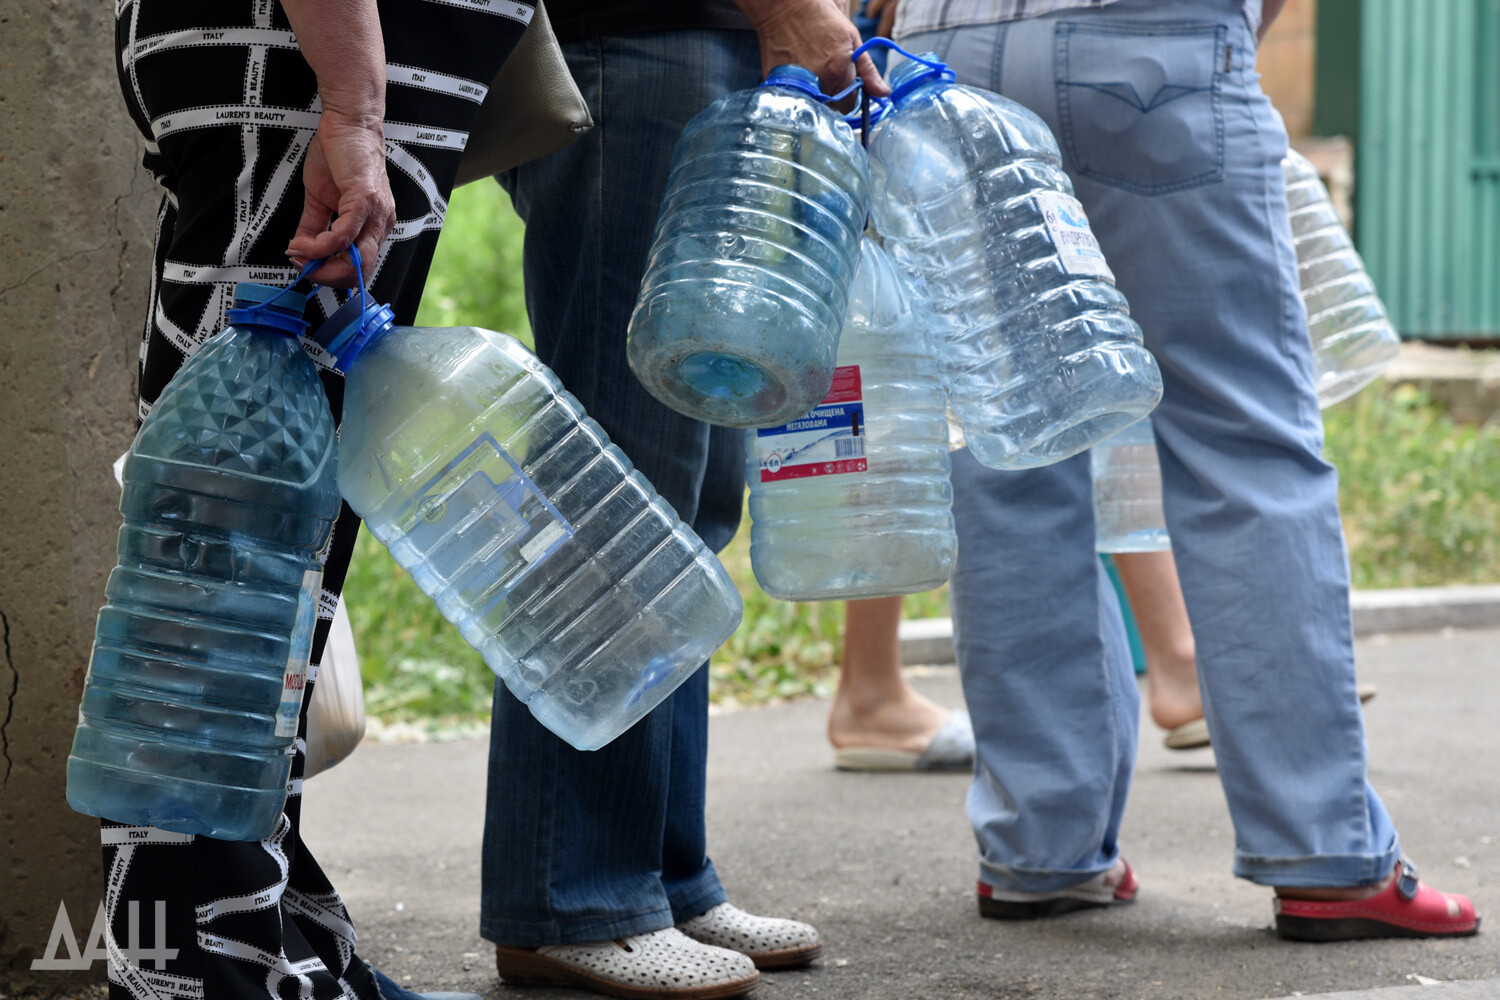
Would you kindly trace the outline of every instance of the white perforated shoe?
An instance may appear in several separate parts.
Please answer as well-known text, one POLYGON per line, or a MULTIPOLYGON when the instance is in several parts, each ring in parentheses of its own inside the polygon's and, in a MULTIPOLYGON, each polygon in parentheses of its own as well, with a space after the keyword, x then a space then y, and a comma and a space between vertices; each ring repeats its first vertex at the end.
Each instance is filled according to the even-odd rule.
POLYGON ((759 977, 753 962, 741 953, 697 942, 673 927, 601 943, 555 945, 532 949, 496 945, 498 975, 510 985, 575 986, 626 1000, 716 1000, 744 995, 755 987, 759 977))
POLYGON ((806 965, 818 957, 822 949, 821 940, 816 929, 807 923, 788 919, 754 916, 725 901, 698 916, 679 924, 678 929, 696 941, 741 953, 751 959, 756 967, 762 969, 779 969, 806 965))

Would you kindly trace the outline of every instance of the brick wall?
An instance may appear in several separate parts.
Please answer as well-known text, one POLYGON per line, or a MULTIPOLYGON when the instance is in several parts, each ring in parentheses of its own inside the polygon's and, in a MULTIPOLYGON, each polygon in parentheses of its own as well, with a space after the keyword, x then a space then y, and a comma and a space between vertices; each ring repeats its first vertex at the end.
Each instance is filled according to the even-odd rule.
POLYGON ((1316 0, 1286 0, 1285 5, 1261 44, 1257 66, 1262 76, 1262 86, 1284 118, 1290 137, 1295 141, 1309 135, 1312 123, 1315 83, 1316 0))

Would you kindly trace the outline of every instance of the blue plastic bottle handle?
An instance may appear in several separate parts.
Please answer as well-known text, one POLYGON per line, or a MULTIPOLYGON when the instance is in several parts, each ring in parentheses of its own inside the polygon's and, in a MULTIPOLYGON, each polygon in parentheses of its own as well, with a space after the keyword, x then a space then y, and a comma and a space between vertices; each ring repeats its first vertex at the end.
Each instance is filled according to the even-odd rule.
MULTIPOLYGON (((294 329, 287 325, 277 310, 287 308, 280 302, 284 296, 302 294, 294 292, 296 285, 324 264, 328 258, 309 260, 301 269, 298 275, 281 294, 267 301, 240 308, 232 308, 226 312, 226 318, 230 324, 240 325, 244 324, 266 326, 297 335, 301 334, 303 327, 294 329)), ((361 316, 366 306, 366 294, 363 281, 361 255, 353 244, 347 250, 359 281, 361 316)), ((304 309, 306 302, 315 292, 311 291, 302 295, 304 309)))
POLYGON ((833 95, 824 94, 817 85, 797 76, 774 71, 766 77, 761 86, 780 86, 796 90, 825 103, 835 103, 847 97, 857 89, 862 87, 862 81, 856 77, 855 81, 838 93, 833 95))
POLYGON ((933 77, 950 82, 956 80, 956 73, 946 64, 939 60, 925 58, 906 50, 890 39, 880 36, 875 36, 854 50, 851 58, 856 60, 872 47, 881 47, 898 53, 910 60, 929 68, 933 73, 924 73, 894 89, 888 99, 893 103, 898 102, 905 94, 933 77))
POLYGON ((942 62, 923 58, 906 50, 890 39, 882 36, 874 36, 854 50, 850 59, 857 62, 858 58, 873 47, 879 47, 894 51, 913 61, 918 62, 937 70, 952 72, 946 64, 942 62))

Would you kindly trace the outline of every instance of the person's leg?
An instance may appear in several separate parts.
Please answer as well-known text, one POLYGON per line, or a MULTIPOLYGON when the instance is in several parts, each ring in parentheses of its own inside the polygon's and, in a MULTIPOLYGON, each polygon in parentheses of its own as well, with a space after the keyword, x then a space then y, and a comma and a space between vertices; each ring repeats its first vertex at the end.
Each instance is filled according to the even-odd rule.
POLYGON ((1322 429, 1288 223, 1281 167, 1287 137, 1255 74, 1255 39, 1240 4, 1221 0, 1123 0, 1094 12, 1053 15, 1030 25, 1030 44, 1008 49, 1003 91, 1040 113, 1056 131, 1076 191, 1164 374, 1165 397, 1153 417, 1163 475, 1165 511, 1194 633, 1205 710, 1236 835, 1235 874, 1282 889, 1335 887, 1354 896, 1388 882, 1400 852, 1394 826, 1367 780, 1365 741, 1355 686, 1347 564, 1337 505, 1337 472, 1321 458, 1322 429))
MULTIPOLYGON (((120 6, 117 37, 121 84, 133 118, 150 141, 145 163, 167 191, 158 220, 153 274, 140 361, 140 416, 144 418, 168 381, 203 341, 220 329, 237 280, 288 284, 298 275, 283 253, 302 211, 302 163, 312 132, 254 116, 262 108, 316 109, 316 81, 286 33, 289 27, 275 4, 217 21, 218 27, 283 39, 262 44, 198 43, 204 23, 202 6, 168 0, 136 0, 120 6), (243 108, 243 116, 203 114, 243 108)), ((299 836, 308 702, 360 521, 346 506, 330 543, 320 604, 328 610, 315 635, 284 816, 274 835, 261 842, 230 842, 104 822, 102 832, 106 879, 105 904, 115 939, 123 941, 135 912, 163 912, 167 938, 155 946, 176 949, 175 957, 146 972, 116 954, 110 957, 111 997, 141 999, 168 993, 219 998, 266 997, 268 988, 308 996, 387 1000, 412 993, 392 993, 355 952, 355 931, 342 901, 299 836)), ((438 13, 395 1, 381 5, 390 62, 477 81, 490 81, 522 29, 516 20, 454 8, 438 13)), ((437 239, 436 226, 409 225, 405 239, 388 241, 371 295, 394 304, 399 322, 411 322, 437 239)), ((458 149, 412 143, 394 135, 389 142, 404 162, 426 172, 431 184, 421 189, 393 182, 398 219, 439 219, 457 167, 458 149)), ((478 105, 458 95, 437 96, 393 83, 387 95, 388 120, 416 127, 463 130, 478 105)), ((324 385, 336 417, 342 406, 342 377, 325 370, 324 385)), ((334 294, 324 291, 317 299, 326 309, 334 294)))
POLYGON ((1115 553, 1113 559, 1128 598, 1145 653, 1149 713, 1157 726, 1170 731, 1202 717, 1203 713, 1198 683, 1193 635, 1172 551, 1115 553))
MULTIPOLYGON (((735 31, 675 31, 606 38, 567 44, 564 53, 597 124, 575 144, 503 178, 527 227, 525 249, 526 293, 538 354, 685 521, 716 551, 733 536, 743 501, 742 434, 689 420, 653 399, 628 370, 624 337, 642 274, 675 140, 686 121, 723 93, 753 85, 760 76, 755 36, 735 31)), ((577 964, 603 960, 616 969, 618 956, 573 946, 612 948, 614 939, 655 934, 638 954, 645 958, 678 953, 719 966, 713 976, 754 982, 754 976, 669 928, 724 905, 723 889, 705 851, 707 676, 701 670, 660 707, 608 746, 592 753, 575 752, 542 727, 499 685, 495 696, 484 847, 481 932, 509 956, 505 976, 540 982, 515 965, 516 949, 535 948, 577 964)))
MULTIPOLYGON (((1074 890, 1099 878, 1106 903, 1127 877, 1117 841, 1135 760, 1139 698, 1119 605, 1096 553, 1088 455, 1026 472, 1001 472, 983 467, 964 449, 953 455, 954 504, 959 556, 950 585, 957 657, 976 738, 975 777, 968 794, 968 813, 979 845, 981 913, 987 902, 1074 890)), ((993 25, 916 35, 901 42, 911 51, 934 50, 956 70, 959 82, 995 90, 1014 26, 993 25)))
POLYGON ((1123 2, 1095 16, 1039 22, 1058 64, 1014 76, 1047 80, 1022 99, 1056 128, 1077 192, 1162 369, 1166 394, 1153 417, 1163 474, 1165 511, 1195 636, 1206 713, 1237 832, 1237 874, 1267 884, 1353 884, 1377 881, 1390 872, 1398 852, 1394 830, 1365 779, 1363 735, 1354 690, 1347 570, 1338 518, 1335 471, 1320 458, 1321 432, 1280 176, 1285 137, 1275 113, 1253 82, 1254 39, 1234 4, 1178 0, 1162 5, 1123 2), (1135 80, 1134 59, 1160 76, 1134 85, 1178 88, 1184 96, 1143 112, 1095 87, 1095 78, 1135 80))
MULTIPOLYGON (((979 849, 981 914, 989 901, 1071 891, 1097 880, 1107 880, 1106 901, 1126 877, 1117 839, 1135 760, 1139 699, 1118 602, 1095 551, 1088 456, 1025 472, 1001 472, 981 466, 965 449, 953 454, 954 510, 960 552, 950 586, 956 653, 976 740, 975 774, 966 804, 979 849)), ((1010 25, 992 25, 918 35, 901 41, 911 51, 934 50, 957 71, 959 82, 996 90, 1010 25)), ((1033 915, 1054 912, 1038 906, 1033 915)))
MULTIPOLYGON (((709 427, 677 414, 651 398, 629 371, 623 354, 626 326, 640 280, 673 144, 684 122, 725 91, 753 84, 759 72, 754 37, 734 32, 673 32, 569 43, 564 54, 598 124, 573 145, 511 173, 505 180, 527 229, 524 252, 527 300, 538 354, 685 521, 694 524, 710 449, 709 427)), ((484 849, 483 935, 506 945, 524 947, 609 940, 672 926, 674 910, 662 882, 664 835, 671 800, 692 800, 701 782, 706 723, 705 681, 694 676, 675 696, 605 748, 588 754, 572 750, 544 728, 500 685, 496 690, 484 849)), ((712 905, 723 897, 711 865, 702 853, 702 791, 676 815, 695 815, 696 832, 677 832, 672 843, 684 853, 672 861, 675 894, 712 905)))
POLYGON ((960 555, 950 584, 958 661, 976 736, 976 773, 968 794, 968 812, 979 847, 981 895, 1054 893, 1109 873, 1120 874, 1118 835, 1135 759, 1138 695, 1118 603, 1093 549, 1093 529, 1087 456, 1077 457, 1047 468, 1007 473, 984 468, 965 450, 954 454, 955 513, 960 555))
POLYGON ((846 601, 844 639, 839 681, 828 715, 827 735, 834 748, 868 748, 915 755, 924 753, 952 713, 914 690, 902 672, 898 631, 903 600, 901 596, 846 601))

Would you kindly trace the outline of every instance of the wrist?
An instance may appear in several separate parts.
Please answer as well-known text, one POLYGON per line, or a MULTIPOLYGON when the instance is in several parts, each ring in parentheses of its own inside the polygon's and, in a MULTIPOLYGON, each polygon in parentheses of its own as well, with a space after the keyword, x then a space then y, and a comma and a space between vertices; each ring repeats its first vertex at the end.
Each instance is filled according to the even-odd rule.
POLYGON ((351 130, 366 131, 383 140, 384 136, 383 128, 384 106, 373 107, 366 102, 362 106, 358 105, 352 106, 325 99, 321 119, 322 127, 336 129, 340 131, 351 130))

